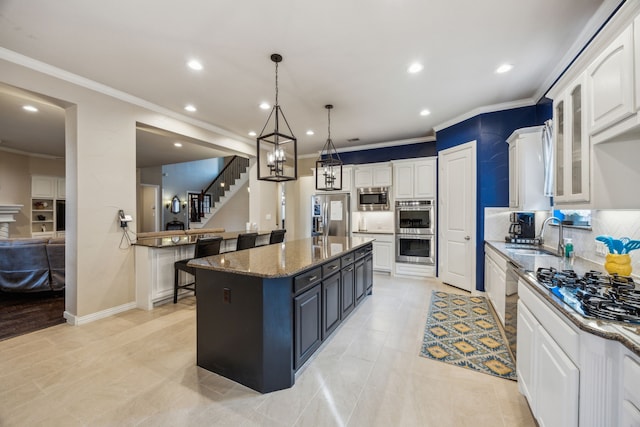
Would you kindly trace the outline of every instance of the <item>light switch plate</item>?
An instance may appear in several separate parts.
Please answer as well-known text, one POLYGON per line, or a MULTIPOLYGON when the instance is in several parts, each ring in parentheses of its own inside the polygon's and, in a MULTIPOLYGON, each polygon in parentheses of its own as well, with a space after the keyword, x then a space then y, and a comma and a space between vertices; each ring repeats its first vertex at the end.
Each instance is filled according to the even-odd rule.
POLYGON ((607 252, 607 248, 605 244, 603 242, 597 241, 596 242, 596 251, 595 249, 596 255, 597 255, 601 257, 605 257, 607 252))

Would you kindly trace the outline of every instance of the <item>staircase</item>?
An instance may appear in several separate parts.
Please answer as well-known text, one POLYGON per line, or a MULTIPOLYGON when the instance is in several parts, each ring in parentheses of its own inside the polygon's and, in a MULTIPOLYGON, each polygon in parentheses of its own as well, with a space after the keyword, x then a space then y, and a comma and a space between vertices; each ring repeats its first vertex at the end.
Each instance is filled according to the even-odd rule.
POLYGON ((191 206, 191 217, 189 220, 189 228, 193 229, 206 228, 207 224, 227 201, 231 199, 244 184, 248 181, 249 177, 248 169, 249 165, 249 160, 245 158, 237 156, 233 156, 231 160, 222 170, 206 189, 202 190, 199 195, 195 195, 189 202, 191 206))

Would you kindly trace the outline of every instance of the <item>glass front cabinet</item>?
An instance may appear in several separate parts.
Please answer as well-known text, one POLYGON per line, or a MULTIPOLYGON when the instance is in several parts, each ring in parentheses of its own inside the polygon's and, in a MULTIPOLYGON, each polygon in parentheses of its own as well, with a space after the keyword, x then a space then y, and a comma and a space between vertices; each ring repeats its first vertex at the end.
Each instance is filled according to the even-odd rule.
POLYGON ((554 200, 556 204, 563 204, 589 202, 590 198, 589 179, 590 175, 589 158, 589 140, 587 128, 587 120, 585 104, 584 73, 554 100, 554 151, 555 191, 554 200))

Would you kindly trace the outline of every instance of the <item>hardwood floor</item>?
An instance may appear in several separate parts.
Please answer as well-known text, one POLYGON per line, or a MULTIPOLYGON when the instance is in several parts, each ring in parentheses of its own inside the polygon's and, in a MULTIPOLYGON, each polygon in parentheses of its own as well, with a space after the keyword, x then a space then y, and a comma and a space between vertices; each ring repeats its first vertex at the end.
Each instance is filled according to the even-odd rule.
POLYGON ((0 293, 0 341, 27 333, 59 324, 64 323, 63 313, 65 308, 64 295, 64 291, 52 292, 20 293, 8 293, 4 292, 0 293))
POLYGON ((5 426, 323 426, 535 426, 525 400, 517 391, 517 383, 420 357, 419 353, 432 289, 455 290, 435 280, 413 280, 374 275, 374 295, 364 301, 298 374, 294 388, 263 395, 196 366, 195 298, 191 297, 147 311, 134 310, 81 326, 60 325, 0 342, 0 425, 5 426))

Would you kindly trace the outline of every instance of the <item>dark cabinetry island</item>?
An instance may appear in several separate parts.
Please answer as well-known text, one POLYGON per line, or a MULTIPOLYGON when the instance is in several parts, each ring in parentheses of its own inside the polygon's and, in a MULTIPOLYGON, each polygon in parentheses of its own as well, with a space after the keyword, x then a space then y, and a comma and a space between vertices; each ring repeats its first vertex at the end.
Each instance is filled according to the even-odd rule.
POLYGON ((291 387, 295 380, 295 373, 363 299, 372 292, 372 250, 371 239, 326 237, 297 240, 193 260, 189 264, 196 267, 197 299, 197 365, 224 376, 263 393, 291 387))

